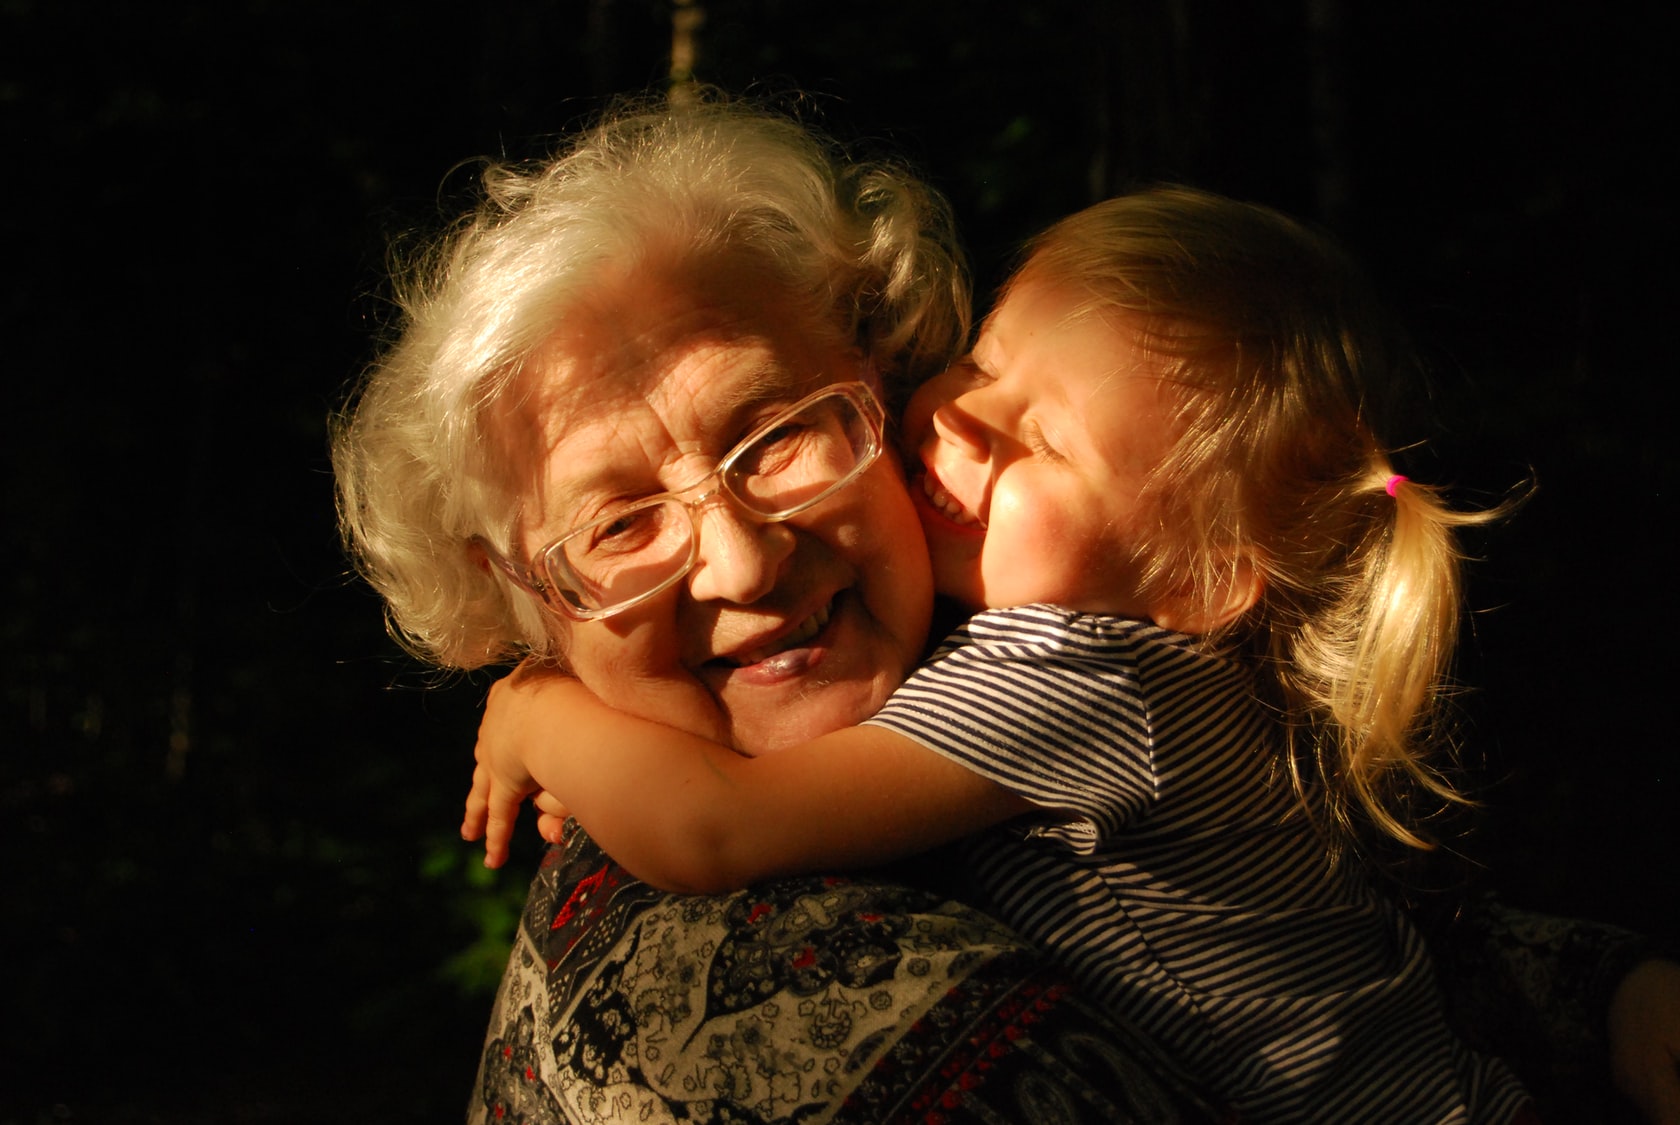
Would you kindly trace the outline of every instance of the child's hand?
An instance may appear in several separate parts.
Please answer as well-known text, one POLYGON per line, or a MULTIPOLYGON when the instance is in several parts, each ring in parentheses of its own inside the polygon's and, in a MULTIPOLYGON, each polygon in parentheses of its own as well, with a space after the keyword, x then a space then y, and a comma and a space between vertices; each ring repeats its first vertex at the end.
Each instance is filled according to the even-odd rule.
POLYGON ((533 802, 539 813, 537 825, 539 835, 550 844, 559 845, 565 843, 565 826, 570 817, 570 810, 554 796, 545 791, 536 793, 533 802))
MULTIPOLYGON (((461 830, 464 840, 485 839, 485 865, 494 869, 504 864, 521 803, 540 790, 528 765, 530 755, 553 748, 555 726, 553 714, 542 710, 544 684, 570 683, 567 677, 529 661, 492 686, 475 748, 476 765, 461 830)), ((559 824, 547 825, 553 814, 547 814, 538 824, 546 833, 558 831, 559 824)))
POLYGON ((497 869, 506 862, 509 844, 520 806, 525 797, 535 792, 535 785, 527 779, 522 783, 517 780, 517 775, 500 776, 481 754, 473 775, 472 785, 467 798, 461 832, 463 839, 471 841, 484 837, 485 843, 485 866, 497 869))

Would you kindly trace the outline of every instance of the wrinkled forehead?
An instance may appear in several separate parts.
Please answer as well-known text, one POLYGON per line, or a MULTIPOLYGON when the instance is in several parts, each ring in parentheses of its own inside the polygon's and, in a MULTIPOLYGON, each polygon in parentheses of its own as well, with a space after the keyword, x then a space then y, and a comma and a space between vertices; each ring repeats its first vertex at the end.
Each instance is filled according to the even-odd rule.
POLYGON ((534 351, 494 412, 494 441, 509 484, 522 498, 520 523, 528 527, 548 521, 593 490, 648 487, 688 458, 720 455, 738 437, 736 420, 768 403, 787 401, 823 384, 857 377, 857 358, 836 342, 837 332, 770 281, 748 272, 717 270, 627 276, 608 281, 575 305, 545 342, 534 351))

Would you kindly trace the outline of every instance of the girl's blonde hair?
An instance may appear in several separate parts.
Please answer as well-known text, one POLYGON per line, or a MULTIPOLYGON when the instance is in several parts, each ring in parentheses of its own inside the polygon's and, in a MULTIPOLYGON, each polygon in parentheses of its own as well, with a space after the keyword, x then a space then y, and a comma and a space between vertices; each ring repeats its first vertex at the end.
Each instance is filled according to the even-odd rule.
POLYGON ((1160 531, 1146 546, 1145 594, 1185 599, 1215 619, 1235 583, 1259 582, 1254 606, 1209 637, 1211 641, 1249 643, 1261 667, 1260 691, 1282 713, 1291 777, 1309 808, 1340 844, 1358 839, 1364 824, 1414 848, 1431 846, 1420 826, 1428 810, 1465 801, 1437 763, 1444 736, 1440 706, 1458 633, 1462 560, 1454 529, 1490 521, 1507 511, 1459 512, 1447 507, 1437 489, 1400 478, 1370 416, 1373 395, 1391 391, 1415 361, 1349 261, 1331 242, 1267 208, 1175 186, 1104 201, 1057 224, 1033 242, 1011 285, 1032 278, 1074 287, 1088 298, 1072 315, 1109 315, 1134 328, 1176 393, 1176 439, 1146 488, 1160 531))
POLYGON ((807 310, 810 326, 870 359, 892 394, 939 369, 967 335, 969 284, 946 202, 920 179, 890 164, 854 160, 791 116, 704 91, 680 105, 628 102, 576 137, 556 159, 530 166, 492 165, 484 172, 481 203, 433 246, 396 269, 397 339, 367 372, 356 399, 333 426, 332 449, 342 534, 361 572, 385 599, 391 632, 419 657, 446 667, 469 669, 532 651, 553 653, 556 641, 533 601, 494 579, 466 546, 474 534, 506 548, 519 500, 512 482, 534 466, 502 464, 512 455, 492 435, 494 411, 534 352, 594 294, 605 271, 703 269, 726 262, 772 280, 807 310))

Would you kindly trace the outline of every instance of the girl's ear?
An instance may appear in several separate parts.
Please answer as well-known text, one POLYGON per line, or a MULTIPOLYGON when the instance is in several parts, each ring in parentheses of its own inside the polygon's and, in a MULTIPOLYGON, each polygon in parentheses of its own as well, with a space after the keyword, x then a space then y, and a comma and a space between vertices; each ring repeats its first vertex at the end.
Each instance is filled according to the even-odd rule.
POLYGON ((1263 593, 1265 579, 1245 554, 1234 562, 1220 587, 1208 591, 1206 598, 1197 598, 1190 592, 1166 599, 1166 604, 1155 607, 1150 619, 1162 628, 1192 636, 1200 636, 1212 633, 1234 622, 1253 608, 1263 593))

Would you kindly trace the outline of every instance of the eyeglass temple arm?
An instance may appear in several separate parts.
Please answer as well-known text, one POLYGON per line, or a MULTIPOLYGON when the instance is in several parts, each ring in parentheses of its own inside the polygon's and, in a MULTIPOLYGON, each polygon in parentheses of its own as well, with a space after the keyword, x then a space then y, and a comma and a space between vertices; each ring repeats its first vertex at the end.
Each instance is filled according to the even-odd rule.
POLYGON ((510 560, 484 538, 478 535, 472 535, 468 542, 478 548, 486 558, 505 574, 514 583, 527 590, 540 596, 545 593, 545 585, 534 578, 522 567, 510 560))

